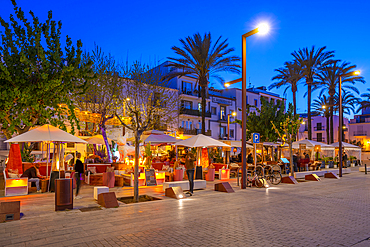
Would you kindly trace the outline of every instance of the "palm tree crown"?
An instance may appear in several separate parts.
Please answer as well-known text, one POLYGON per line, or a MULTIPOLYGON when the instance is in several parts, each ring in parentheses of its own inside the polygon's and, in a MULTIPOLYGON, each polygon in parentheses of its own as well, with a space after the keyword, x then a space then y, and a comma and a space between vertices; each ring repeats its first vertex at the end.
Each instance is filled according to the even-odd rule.
POLYGON ((302 71, 296 66, 291 62, 286 62, 284 67, 275 70, 278 74, 271 79, 274 80, 278 80, 269 86, 269 90, 276 88, 285 87, 284 94, 290 88, 292 92, 293 96, 294 115, 296 115, 296 93, 298 89, 298 83, 299 81, 302 77, 302 71))
POLYGON ((182 48, 174 46, 171 49, 180 57, 176 58, 169 57, 170 62, 169 66, 177 70, 172 71, 168 77, 170 78, 192 75, 197 77, 197 82, 201 88, 202 106, 202 133, 205 134, 205 125, 206 93, 209 82, 209 78, 214 77, 223 83, 223 79, 216 73, 223 72, 227 72, 240 73, 240 66, 237 62, 241 59, 237 56, 228 56, 235 49, 228 47, 227 39, 223 40, 221 35, 213 44, 211 38, 211 34, 207 33, 202 36, 198 33, 197 33, 192 36, 189 36, 184 39, 180 39, 182 46, 182 48))
POLYGON ((302 76, 306 79, 306 83, 308 87, 307 96, 308 94, 308 102, 307 106, 308 118, 308 139, 310 140, 312 139, 311 116, 311 98, 312 84, 314 83, 314 79, 321 69, 326 66, 332 62, 331 58, 334 56, 334 51, 325 51, 326 46, 320 48, 316 50, 314 45, 312 49, 304 48, 293 52, 292 55, 294 58, 294 63, 297 68, 302 71, 302 76))

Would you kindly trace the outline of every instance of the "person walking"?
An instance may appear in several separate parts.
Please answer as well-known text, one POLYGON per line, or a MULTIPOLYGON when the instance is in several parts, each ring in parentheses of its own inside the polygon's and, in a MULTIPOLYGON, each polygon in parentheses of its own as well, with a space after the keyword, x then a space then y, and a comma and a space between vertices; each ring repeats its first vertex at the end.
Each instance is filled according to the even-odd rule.
POLYGON ((189 186, 190 190, 186 193, 189 194, 190 194, 191 197, 193 195, 194 183, 194 176, 195 168, 194 164, 195 160, 194 156, 191 151, 190 151, 187 149, 185 149, 186 154, 185 155, 185 163, 186 171, 188 178, 189 182, 189 186))
POLYGON ((347 152, 343 152, 342 161, 344 169, 345 168, 347 168, 347 163, 348 157, 346 153, 347 152))
POLYGON ((81 183, 81 179, 82 175, 84 172, 84 166, 81 160, 80 161, 81 155, 81 153, 77 153, 76 156, 76 162, 74 168, 75 172, 76 186, 76 192, 75 199, 81 199, 82 197, 78 195, 80 189, 81 183))

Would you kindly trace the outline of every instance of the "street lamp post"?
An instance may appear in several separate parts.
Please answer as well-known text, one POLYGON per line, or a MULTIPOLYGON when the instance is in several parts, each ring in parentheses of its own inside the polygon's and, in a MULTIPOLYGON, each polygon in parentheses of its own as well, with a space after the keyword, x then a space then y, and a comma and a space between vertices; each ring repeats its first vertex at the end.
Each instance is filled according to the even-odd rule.
MULTIPOLYGON (((257 33, 265 34, 269 31, 269 27, 265 24, 261 24, 256 28, 242 35, 242 151, 241 149, 242 157, 242 176, 241 189, 246 189, 246 139, 247 141, 246 134, 246 38, 247 38, 257 33)), ((241 81, 239 80, 235 80, 235 81, 227 83, 225 83, 225 87, 227 87, 234 83, 241 81)))
POLYGON ((339 155, 338 153, 339 159, 339 177, 342 177, 342 169, 343 165, 342 162, 343 162, 342 157, 342 151, 343 153, 342 146, 343 120, 342 100, 342 77, 344 76, 359 75, 360 73, 360 71, 355 71, 350 73, 342 75, 339 76, 339 128, 338 132, 339 138, 338 137, 339 143, 339 155))

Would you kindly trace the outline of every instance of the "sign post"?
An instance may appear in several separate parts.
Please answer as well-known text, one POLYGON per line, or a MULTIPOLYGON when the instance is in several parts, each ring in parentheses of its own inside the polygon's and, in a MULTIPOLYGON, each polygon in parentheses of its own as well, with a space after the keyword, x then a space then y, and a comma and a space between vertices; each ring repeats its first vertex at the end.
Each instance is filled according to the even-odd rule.
POLYGON ((252 136, 253 143, 254 149, 254 169, 256 169, 257 158, 256 154, 257 144, 260 143, 260 134, 258 133, 253 133, 252 136))

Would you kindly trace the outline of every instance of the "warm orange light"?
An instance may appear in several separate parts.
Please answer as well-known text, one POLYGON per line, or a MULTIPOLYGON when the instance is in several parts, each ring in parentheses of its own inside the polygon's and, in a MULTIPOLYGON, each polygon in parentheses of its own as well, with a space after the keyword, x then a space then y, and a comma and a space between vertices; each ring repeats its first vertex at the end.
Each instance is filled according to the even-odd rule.
POLYGON ((355 71, 352 73, 355 75, 360 75, 361 73, 361 71, 359 70, 355 71))
POLYGON ((29 181, 25 178, 21 179, 7 179, 6 182, 6 187, 10 188, 11 187, 18 187, 27 186, 27 181, 29 181))
POLYGON ((224 83, 224 87, 226 87, 226 88, 230 86, 230 83, 224 83))
POLYGON ((145 179, 145 173, 140 173, 139 178, 140 179, 145 179))
POLYGON ((156 172, 156 179, 165 179, 165 172, 156 172))
POLYGON ((226 171, 224 169, 220 172, 225 173, 226 171))
POLYGON ((130 97, 129 99, 127 96, 126 101, 130 101, 130 97))
POLYGON ((236 117, 235 116, 238 114, 236 112, 232 112, 232 116, 236 117))
POLYGON ((326 109, 326 105, 323 105, 322 108, 325 109, 326 109))

